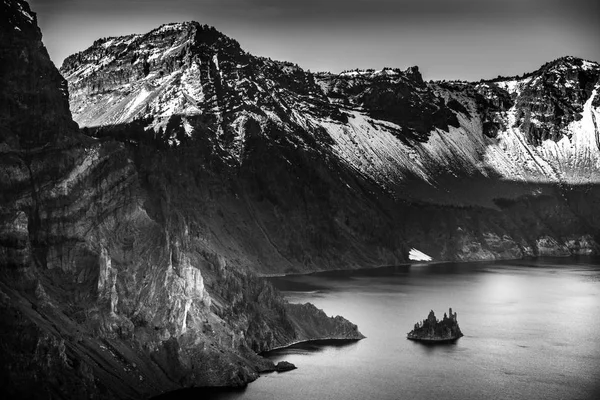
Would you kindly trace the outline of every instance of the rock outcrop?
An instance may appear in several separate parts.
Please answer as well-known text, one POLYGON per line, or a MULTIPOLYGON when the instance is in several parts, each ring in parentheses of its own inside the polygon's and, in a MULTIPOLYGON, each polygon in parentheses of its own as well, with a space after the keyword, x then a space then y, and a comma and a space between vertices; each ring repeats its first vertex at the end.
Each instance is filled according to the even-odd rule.
POLYGON ((436 318, 432 309, 427 318, 421 322, 416 323, 413 330, 407 334, 407 338, 411 340, 426 342, 437 343, 448 342, 453 341, 463 336, 457 321, 457 313, 453 313, 451 307, 448 314, 444 313, 444 317, 441 321, 436 318))
POLYGON ((279 372, 284 372, 296 369, 297 367, 293 364, 286 361, 280 361, 275 367, 276 371, 279 372))

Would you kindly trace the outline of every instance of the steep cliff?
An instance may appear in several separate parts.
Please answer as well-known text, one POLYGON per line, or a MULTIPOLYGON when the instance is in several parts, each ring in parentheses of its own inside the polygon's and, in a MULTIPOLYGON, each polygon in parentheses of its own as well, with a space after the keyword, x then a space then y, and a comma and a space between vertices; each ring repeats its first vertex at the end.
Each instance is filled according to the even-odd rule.
POLYGON ((596 140, 600 65, 566 56, 524 76, 477 82, 424 82, 417 68, 349 71, 338 74, 308 72, 295 65, 254 56, 243 51, 236 41, 207 26, 189 22, 164 25, 146 34, 100 39, 89 48, 66 59, 61 70, 69 83, 74 118, 91 136, 115 138, 134 149, 152 191, 162 193, 189 220, 206 230, 227 256, 264 274, 387 265, 407 261, 415 248, 438 260, 470 260, 511 258, 538 255, 590 254, 597 251, 598 220, 595 209, 600 161, 596 140))
MULTIPOLYGON (((70 115, 66 83, 51 62, 42 43, 35 15, 24 0, 0 2, 0 249, 0 384, 2 395, 12 398, 141 398, 185 386, 243 385, 257 377, 259 371, 273 367, 270 362, 257 356, 257 352, 307 339, 310 329, 320 329, 321 337, 362 338, 356 326, 340 317, 332 319, 319 310, 286 303, 270 285, 255 277, 243 260, 228 257, 226 240, 220 241, 190 213, 203 213, 184 192, 184 186, 168 187, 176 168, 161 172, 161 153, 147 147, 133 149, 115 140, 99 140, 80 134, 70 115)), ((210 198, 209 188, 204 192, 199 188, 197 193, 210 198)), ((177 154, 170 154, 172 164, 177 154)))

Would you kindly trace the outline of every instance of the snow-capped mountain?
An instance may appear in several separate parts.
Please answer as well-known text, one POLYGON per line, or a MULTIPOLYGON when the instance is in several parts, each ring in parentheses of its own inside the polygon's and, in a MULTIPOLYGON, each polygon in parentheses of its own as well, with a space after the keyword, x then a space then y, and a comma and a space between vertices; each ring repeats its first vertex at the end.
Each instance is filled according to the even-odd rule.
POLYGON ((498 176, 509 181, 581 183, 598 182, 599 150, 596 140, 600 65, 568 56, 547 64, 539 70, 519 77, 469 83, 463 82, 424 82, 416 66, 403 72, 397 69, 349 71, 340 74, 310 73, 294 65, 252 56, 242 50, 237 42, 208 27, 190 22, 165 25, 147 34, 99 40, 92 47, 65 60, 61 71, 69 82, 73 117, 81 126, 94 127, 140 122, 147 136, 164 138, 169 145, 176 146, 192 136, 203 135, 217 141, 233 160, 240 162, 246 137, 253 126, 274 127, 297 145, 307 145, 298 132, 304 132, 326 145, 351 167, 370 177, 391 192, 409 178, 417 177, 434 186, 441 186, 440 175, 459 175, 498 176))
MULTIPOLYGON (((389 261, 407 259, 411 248, 438 259, 512 258, 522 255, 595 251, 595 220, 574 205, 583 190, 593 190, 599 181, 600 164, 597 126, 600 65, 568 56, 546 64, 538 70, 518 77, 468 82, 424 82, 418 68, 346 71, 339 74, 309 72, 289 63, 257 57, 243 51, 235 40, 196 22, 166 24, 146 34, 97 40, 89 49, 66 58, 61 70, 69 83, 71 109, 75 120, 92 136, 111 137, 131 144, 163 149, 166 154, 180 154, 181 166, 190 162, 189 153, 204 157, 179 174, 189 174, 191 169, 209 170, 232 179, 236 196, 266 198, 269 205, 250 206, 247 226, 258 225, 279 256, 297 258, 318 225, 323 260, 301 257, 303 265, 324 265, 339 257, 339 243, 352 243, 362 256, 348 256, 352 265, 385 259, 389 261), (523 201, 536 203, 535 230, 526 230, 520 206, 523 201), (424 222, 423 207, 435 207, 444 216, 433 222, 424 222), (568 218, 558 224, 546 201, 559 202, 560 218, 568 218), (475 223, 462 210, 472 206, 483 214, 475 223), (389 241, 391 231, 393 244, 375 251, 364 244, 389 241), (445 240, 435 242, 432 231, 441 230, 445 240), (312 200, 297 195, 308 191, 312 200), (299 226, 298 215, 307 215, 299 226)), ((264 261, 265 248, 255 254, 264 261)))
MULTIPOLYGON (((510 79, 502 78, 475 84, 476 94, 483 96, 485 111, 483 133, 494 140, 485 153, 485 159, 488 165, 507 179, 529 181, 534 180, 560 183, 577 184, 597 183, 600 151, 599 130, 595 121, 599 113, 600 100, 598 96, 600 69, 598 64, 571 57, 565 57, 544 65, 537 71, 510 79)), ((449 85, 452 91, 461 85, 449 85)))

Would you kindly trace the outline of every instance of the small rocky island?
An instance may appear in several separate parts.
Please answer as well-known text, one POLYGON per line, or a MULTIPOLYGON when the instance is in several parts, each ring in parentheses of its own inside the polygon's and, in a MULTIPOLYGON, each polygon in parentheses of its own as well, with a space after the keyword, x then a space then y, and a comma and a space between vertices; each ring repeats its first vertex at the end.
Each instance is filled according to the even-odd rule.
POLYGON ((421 322, 416 323, 413 330, 407 334, 407 338, 411 340, 440 343, 453 341, 463 336, 457 321, 457 313, 453 313, 451 307, 449 310, 449 317, 445 312, 443 318, 441 321, 436 318, 432 309, 427 318, 421 322))

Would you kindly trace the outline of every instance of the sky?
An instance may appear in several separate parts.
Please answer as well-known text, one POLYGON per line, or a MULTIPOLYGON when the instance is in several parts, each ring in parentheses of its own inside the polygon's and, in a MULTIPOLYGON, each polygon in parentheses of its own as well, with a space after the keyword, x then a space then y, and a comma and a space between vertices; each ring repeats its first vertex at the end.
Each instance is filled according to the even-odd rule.
POLYGON ((164 23, 194 20, 211 26, 238 41, 243 49, 255 55, 296 63, 305 70, 335 72, 358 68, 409 67, 417 64, 425 80, 458 79, 471 80, 515 75, 535 70, 548 61, 567 55, 600 62, 600 0, 286 0, 29 0, 32 10, 37 13, 44 43, 57 67, 69 55, 88 48, 97 38, 147 32, 164 23))

